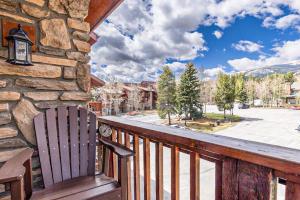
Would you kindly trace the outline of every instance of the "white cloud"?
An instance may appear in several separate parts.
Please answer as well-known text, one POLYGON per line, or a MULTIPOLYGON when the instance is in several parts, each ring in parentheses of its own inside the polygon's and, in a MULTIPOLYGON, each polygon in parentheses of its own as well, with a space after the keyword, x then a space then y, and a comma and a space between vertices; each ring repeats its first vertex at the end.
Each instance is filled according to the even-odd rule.
POLYGON ((297 28, 300 24, 300 15, 296 14, 289 14, 291 15, 287 15, 280 18, 276 19, 272 17, 267 17, 263 22, 263 26, 268 27, 273 27, 279 29, 286 29, 290 27, 295 28, 297 28))
POLYGON ((240 71, 244 71, 257 68, 268 66, 283 64, 287 64, 295 61, 300 59, 300 53, 299 49, 300 43, 300 38, 299 40, 291 41, 287 41, 280 45, 273 48, 274 54, 273 56, 262 56, 262 55, 257 59, 251 59, 244 57, 244 58, 229 60, 228 62, 235 70, 240 71))
POLYGON ((204 70, 204 74, 209 77, 215 77, 220 73, 225 73, 225 71, 223 66, 219 66, 217 67, 204 70))
POLYGON ((217 30, 213 32, 213 36, 214 34, 216 38, 219 39, 223 36, 223 32, 219 31, 218 32, 217 30))
POLYGON ((185 67, 186 69, 186 64, 184 63, 178 62, 175 62, 171 63, 165 64, 170 67, 170 69, 174 72, 180 72, 184 71, 185 67))
POLYGON ((250 41, 242 40, 237 43, 232 45, 236 50, 247 52, 253 53, 254 52, 260 52, 263 47, 263 46, 257 43, 250 41))
POLYGON ((212 0, 125 0, 96 31, 100 37, 98 42, 93 46, 91 54, 94 72, 105 76, 112 74, 121 80, 132 81, 143 80, 154 80, 158 75, 159 69, 165 64, 168 59, 172 59, 181 62, 194 59, 205 54, 208 49, 203 34, 195 31, 201 25, 215 25, 223 29, 230 25, 237 18, 242 18, 249 15, 263 19, 270 16, 270 26, 275 23, 272 19, 282 18, 284 14, 281 7, 288 6, 296 14, 300 14, 300 5, 299 0, 239 0, 238 3, 234 0, 218 1, 212 0), (98 66, 107 65, 104 69, 98 66))

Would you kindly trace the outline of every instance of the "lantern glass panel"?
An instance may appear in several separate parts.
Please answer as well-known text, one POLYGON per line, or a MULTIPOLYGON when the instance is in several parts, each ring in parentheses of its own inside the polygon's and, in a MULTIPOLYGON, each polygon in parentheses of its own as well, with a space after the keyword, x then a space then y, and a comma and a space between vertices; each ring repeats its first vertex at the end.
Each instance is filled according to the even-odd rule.
POLYGON ((27 55, 27 43, 23 41, 16 40, 15 43, 16 41, 16 60, 24 61, 28 60, 26 59, 27 55))
POLYGON ((9 45, 8 43, 9 47, 9 60, 15 60, 15 56, 14 41, 13 40, 9 40, 9 45))
POLYGON ((31 45, 27 45, 28 51, 27 57, 28 56, 27 60, 30 64, 32 60, 32 55, 31 51, 32 53, 32 49, 31 45))

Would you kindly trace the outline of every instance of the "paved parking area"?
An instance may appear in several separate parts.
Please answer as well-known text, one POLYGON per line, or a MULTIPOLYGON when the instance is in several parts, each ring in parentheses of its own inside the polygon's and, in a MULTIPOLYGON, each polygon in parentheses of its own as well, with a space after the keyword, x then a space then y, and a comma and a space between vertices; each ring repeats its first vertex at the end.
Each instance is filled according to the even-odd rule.
MULTIPOLYGON (((242 139, 260 142, 292 148, 300 149, 300 131, 296 130, 300 123, 300 111, 283 109, 250 108, 243 110, 235 109, 233 113, 245 118, 245 120, 232 127, 220 131, 213 134, 222 135, 242 139)), ((201 171, 200 169, 201 185, 201 200, 210 200, 214 199, 214 164, 201 159, 200 163, 201 171)), ((184 200, 189 199, 189 156, 181 153, 180 156, 180 199, 184 200)), ((165 199, 170 199, 170 150, 166 148, 164 151, 164 179, 165 199)), ((155 199, 155 157, 154 159, 155 152, 155 148, 153 144, 151 147, 151 173, 153 193, 152 199, 155 199)), ((157 115, 150 115, 146 116, 139 116, 129 117, 130 119, 152 123, 158 123, 159 119, 157 115)), ((278 191, 278 199, 284 199, 284 187, 279 186, 278 191)), ((215 106, 207 106, 207 112, 219 112, 215 106)), ((142 159, 141 160, 141 166, 143 166, 142 159)), ((141 146, 141 152, 142 150, 142 144, 141 146)))

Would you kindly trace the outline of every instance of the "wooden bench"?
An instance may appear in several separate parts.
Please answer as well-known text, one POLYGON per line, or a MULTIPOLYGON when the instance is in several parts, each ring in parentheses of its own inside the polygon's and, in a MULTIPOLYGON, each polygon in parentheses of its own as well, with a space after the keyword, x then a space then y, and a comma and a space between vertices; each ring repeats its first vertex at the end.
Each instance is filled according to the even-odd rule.
MULTIPOLYGON (((109 152, 114 152, 118 157, 119 162, 118 181, 112 178, 108 177, 103 173, 96 175, 95 171, 97 135, 96 118, 95 114, 83 108, 78 108, 73 106, 46 110, 45 114, 41 113, 34 118, 34 123, 42 172, 44 186, 43 190, 32 192, 31 158, 33 153, 32 149, 28 148, 24 150, 16 156, 5 163, 0 170, 0 184, 6 183, 10 183, 12 200, 35 199, 40 200, 45 199, 49 200, 56 199, 64 200, 71 199, 76 199, 123 200, 127 200, 127 158, 133 155, 133 151, 125 147, 110 140, 100 139, 97 141, 104 146, 105 155, 109 152)), ((105 164, 110 162, 110 156, 105 156, 102 166, 109 166, 105 164)))

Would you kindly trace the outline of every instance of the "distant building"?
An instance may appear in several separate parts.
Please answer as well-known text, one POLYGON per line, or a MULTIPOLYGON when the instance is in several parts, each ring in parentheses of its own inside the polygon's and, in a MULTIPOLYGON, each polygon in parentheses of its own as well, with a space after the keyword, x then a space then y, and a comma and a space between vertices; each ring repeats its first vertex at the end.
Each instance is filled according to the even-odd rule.
POLYGON ((151 82, 145 81, 140 83, 109 83, 105 84, 105 86, 98 88, 97 93, 98 94, 95 100, 101 104, 102 111, 102 115, 116 115, 121 113, 125 113, 133 111, 151 110, 156 108, 157 95, 156 86, 156 82, 151 82))
MULTIPOLYGON (((95 101, 95 99, 93 99, 88 105, 90 110, 94 111, 97 114, 95 115, 101 116, 102 114, 102 102, 100 101, 95 101)), ((91 74, 91 80, 90 78, 91 83, 91 87, 92 89, 95 88, 99 88, 104 86, 105 84, 105 82, 97 77, 91 74)))
MULTIPOLYGON (((292 84, 291 89, 291 93, 289 95, 285 96, 286 105, 287 104, 294 105, 296 104, 300 104, 300 75, 297 75, 296 77, 296 81, 292 84)), ((288 89, 289 91, 289 88, 288 89)))

